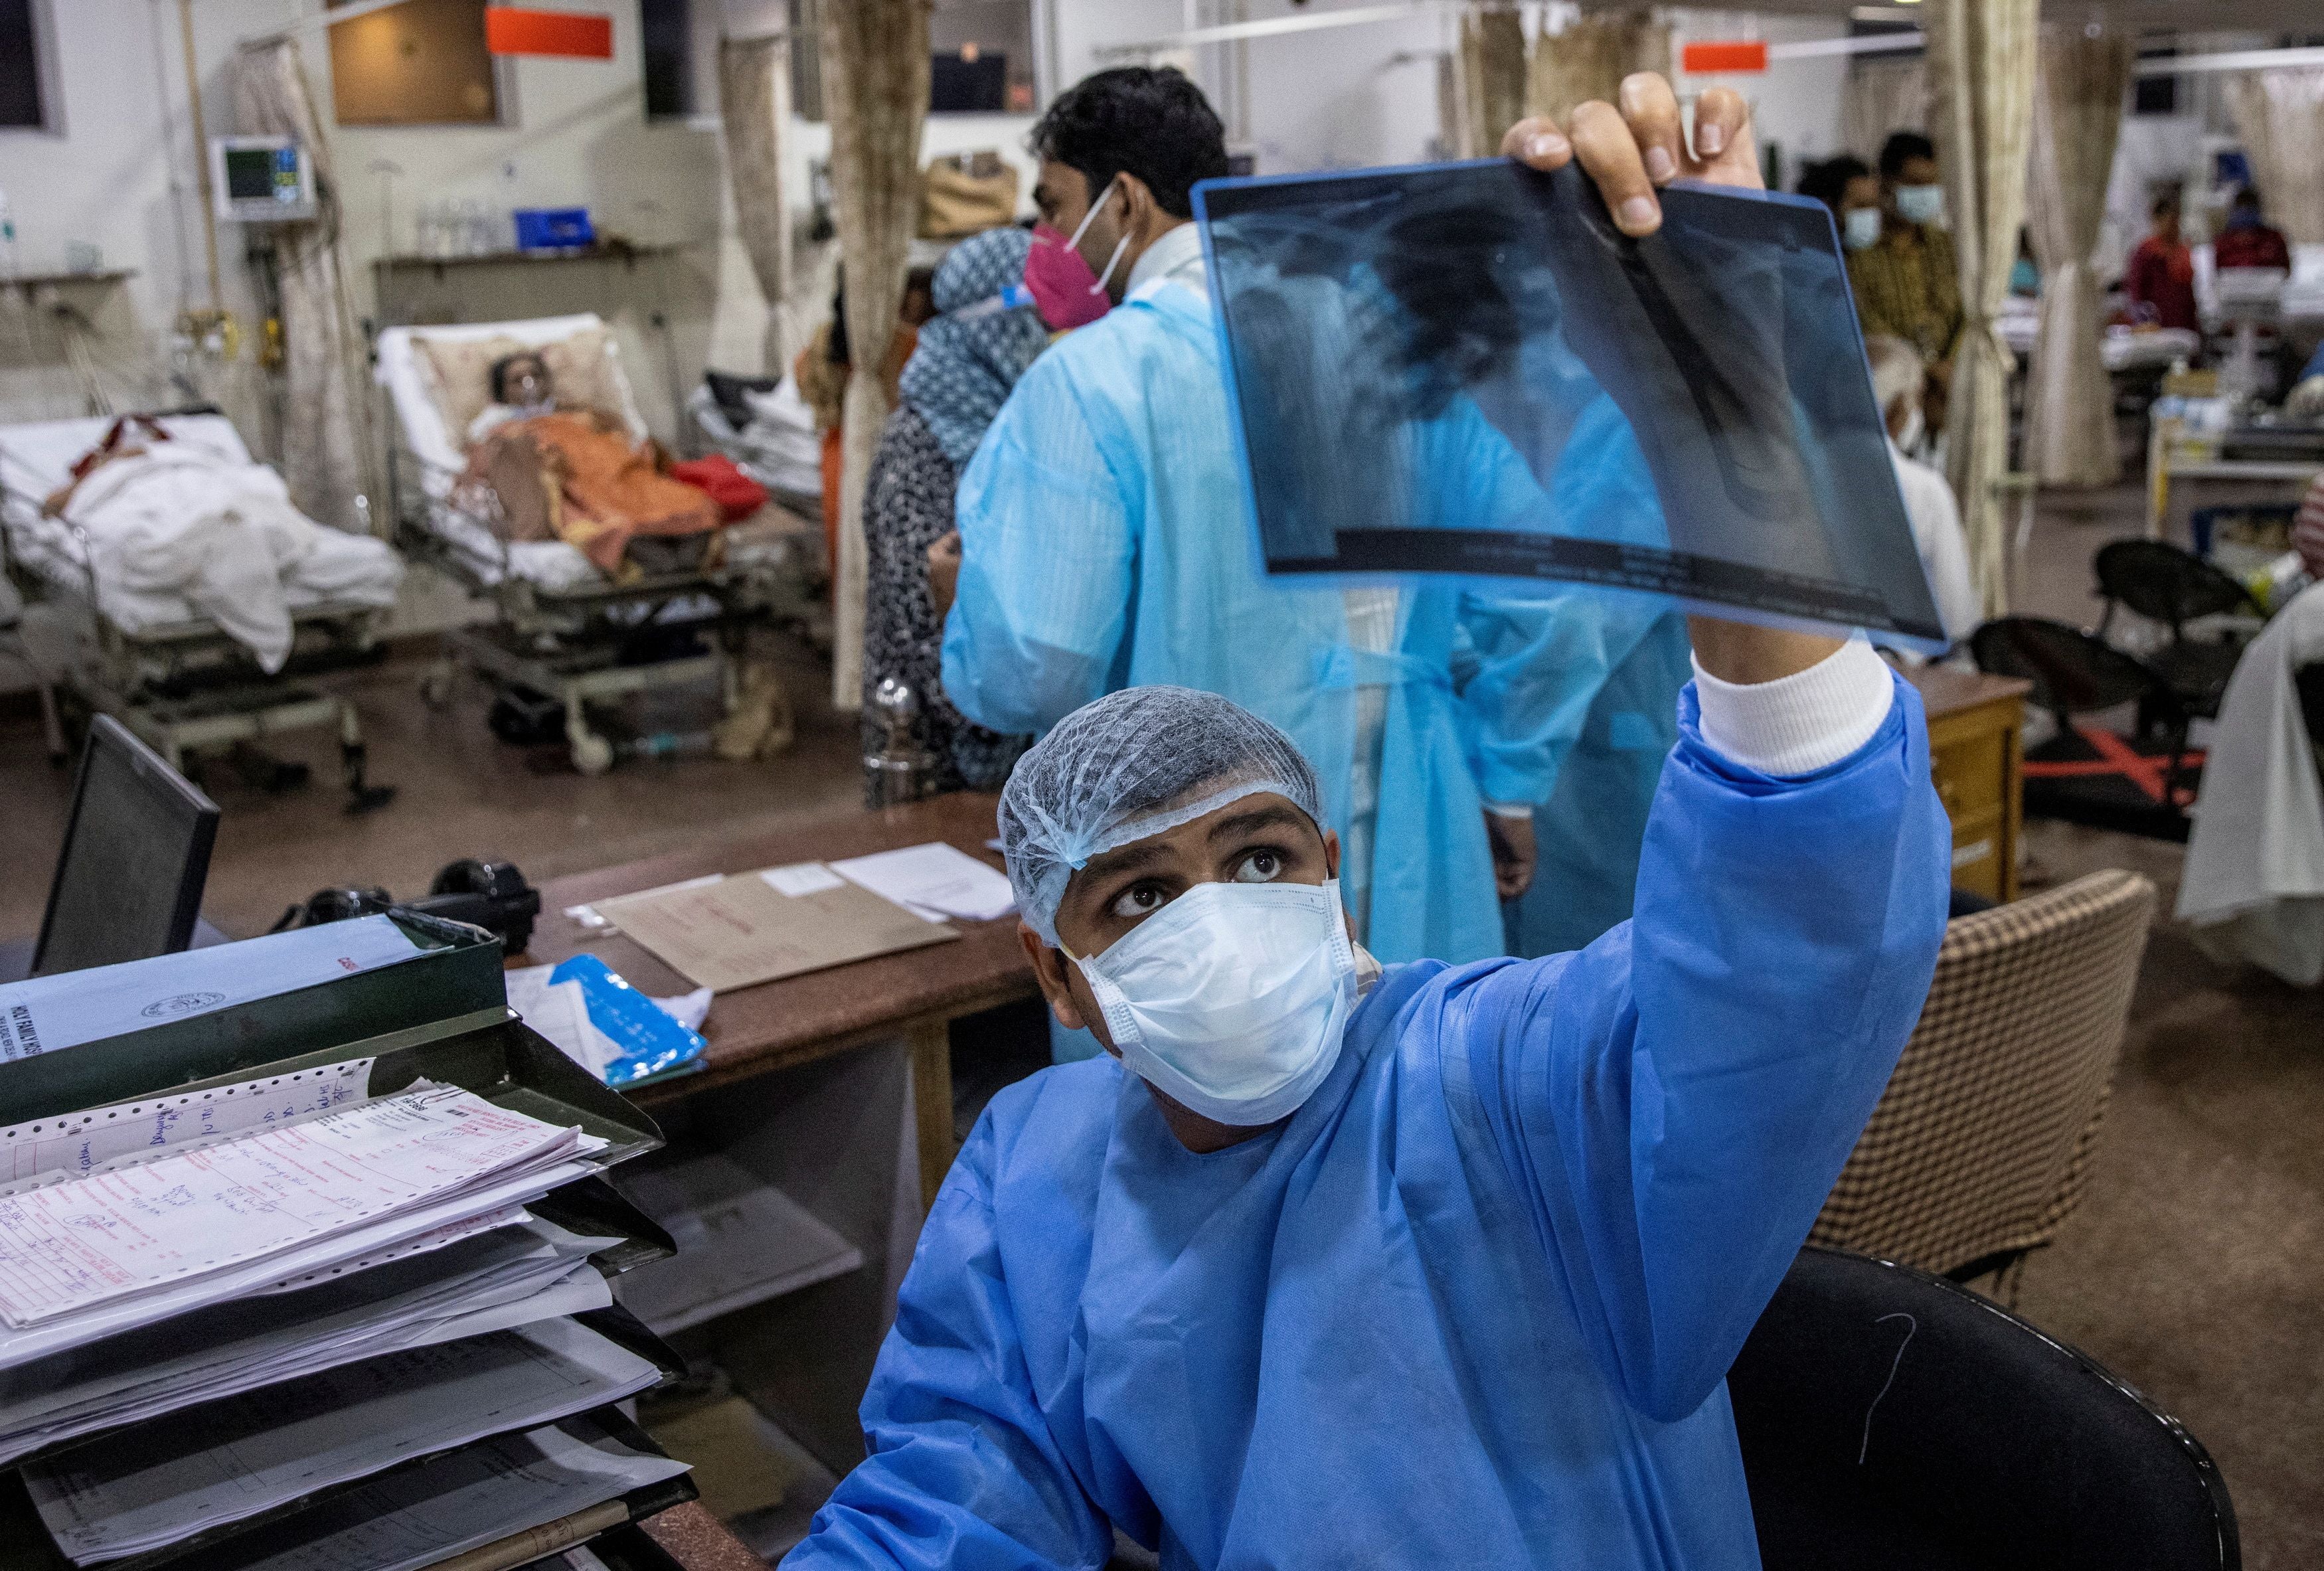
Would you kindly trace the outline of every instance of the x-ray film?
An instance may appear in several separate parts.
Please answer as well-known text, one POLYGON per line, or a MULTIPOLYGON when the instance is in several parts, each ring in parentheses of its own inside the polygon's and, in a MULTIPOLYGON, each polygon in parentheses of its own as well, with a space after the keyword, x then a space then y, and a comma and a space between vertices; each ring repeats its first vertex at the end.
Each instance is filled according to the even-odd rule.
POLYGON ((1426 573, 1560 580, 1669 596, 1692 609, 1782 625, 1866 628, 1883 642, 1934 650, 1943 637, 1896 485, 1833 226, 1821 204, 1780 195, 1677 186, 1664 191, 1664 226, 1642 241, 1622 236, 1578 169, 1541 173, 1499 160, 1356 173, 1208 181, 1194 190, 1259 553, 1268 573, 1353 578, 1426 573))

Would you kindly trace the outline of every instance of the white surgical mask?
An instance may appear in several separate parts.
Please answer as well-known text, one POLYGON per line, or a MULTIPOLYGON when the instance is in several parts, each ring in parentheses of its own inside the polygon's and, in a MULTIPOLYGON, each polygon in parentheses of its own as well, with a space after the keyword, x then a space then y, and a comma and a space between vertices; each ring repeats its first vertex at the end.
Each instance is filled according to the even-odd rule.
POLYGON ((1899 186, 1895 193, 1898 213, 1907 220, 1917 225, 1931 226, 1940 223, 1944 212, 1943 188, 1937 184, 1899 186))
POLYGON ((1202 883, 1173 900, 1099 955, 1075 960, 1103 1013, 1113 1045, 1129 1068, 1192 1112, 1224 1124, 1256 1127, 1296 1112, 1335 1065, 1356 993, 1353 947, 1346 933, 1336 879, 1320 884, 1202 883))
POLYGON ((1878 208, 1858 208, 1847 210, 1842 217, 1842 240, 1849 250, 1867 249, 1877 243, 1881 234, 1882 215, 1878 208))
POLYGON ((1903 430, 1895 438, 1897 448, 1908 455, 1914 455, 1925 432, 1925 424, 1923 410, 1916 404, 1909 412, 1903 430))

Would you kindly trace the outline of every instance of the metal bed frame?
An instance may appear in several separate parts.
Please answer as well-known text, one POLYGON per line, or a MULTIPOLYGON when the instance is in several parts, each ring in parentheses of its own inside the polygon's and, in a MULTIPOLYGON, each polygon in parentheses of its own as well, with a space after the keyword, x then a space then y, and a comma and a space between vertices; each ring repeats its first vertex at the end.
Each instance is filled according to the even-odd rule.
MULTIPOLYGON (((503 694, 516 688, 551 700, 563 711, 565 735, 573 764, 584 775, 602 774, 614 763, 614 746, 592 724, 589 709, 640 692, 717 682, 724 711, 731 714, 740 699, 740 665, 752 627, 782 622, 811 623, 812 610, 784 579, 797 578, 779 564, 728 565, 553 590, 534 584, 514 570, 505 521, 488 488, 473 488, 487 506, 484 514, 455 496, 453 476, 410 450, 398 435, 390 448, 389 488, 398 548, 410 559, 425 561, 496 608, 494 622, 444 631, 441 659, 423 681, 423 698, 440 707, 463 672, 473 672, 503 694), (483 574, 455 543, 429 524, 430 508, 457 513, 487 532, 499 550, 497 579, 483 574), (426 482, 431 476, 447 482, 443 496, 434 495, 426 482)), ((391 399, 387 400, 388 429, 400 432, 391 399)))
MULTIPOLYGON (((75 632, 80 653, 63 673, 65 689, 87 711, 111 715, 150 744, 176 770, 190 752, 261 742, 288 731, 314 728, 336 729, 350 812, 368 812, 392 799, 394 788, 370 783, 361 719, 352 699, 314 684, 315 677, 378 662, 387 652, 378 637, 385 609, 322 601, 293 610, 293 649, 281 670, 264 673, 248 650, 208 619, 195 618, 134 631, 116 624, 101 609, 92 543, 84 530, 69 524, 80 545, 83 583, 69 582, 23 558, 13 540, 17 525, 5 507, 0 505, 0 563, 28 602, 63 612, 75 632)), ((53 763, 66 762, 66 738, 61 725, 47 724, 45 741, 53 763)), ((0 481, 0 501, 38 510, 42 502, 0 481)), ((303 770, 284 766, 267 783, 278 790, 304 781, 303 770)), ((46 719, 54 712, 47 678, 36 670, 46 719)))

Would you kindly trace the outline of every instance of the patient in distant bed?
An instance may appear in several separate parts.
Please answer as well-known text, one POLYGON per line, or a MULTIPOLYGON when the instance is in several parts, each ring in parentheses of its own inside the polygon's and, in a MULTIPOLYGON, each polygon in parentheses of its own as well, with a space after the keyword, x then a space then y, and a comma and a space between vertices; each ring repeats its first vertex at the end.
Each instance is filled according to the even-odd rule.
POLYGON ((467 433, 471 450, 462 485, 488 486, 497 499, 511 541, 563 540, 610 577, 696 569, 712 565, 720 542, 721 509, 707 493, 669 475, 667 455, 652 441, 636 442, 621 424, 598 411, 559 407, 548 364, 540 353, 523 350, 495 361, 490 370, 493 402, 473 421, 467 433))

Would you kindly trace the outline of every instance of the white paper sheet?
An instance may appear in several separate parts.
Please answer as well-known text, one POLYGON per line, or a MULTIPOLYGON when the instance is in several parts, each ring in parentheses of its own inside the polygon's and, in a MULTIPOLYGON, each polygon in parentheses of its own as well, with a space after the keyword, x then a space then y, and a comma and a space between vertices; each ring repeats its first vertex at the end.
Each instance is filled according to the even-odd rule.
POLYGON ((659 1379, 657 1366, 569 1320, 551 1322, 390 1355, 205 1406, 171 1424, 141 1426, 23 1470, 32 1498, 59 1547, 78 1563, 108 1560, 163 1547, 203 1530, 258 1514, 315 1491, 512 1428, 538 1427, 634 1393, 659 1379))
POLYGON ((274 1255, 447 1197, 498 1173, 558 1160, 575 1151, 578 1132, 499 1108, 466 1090, 447 1088, 380 1099, 45 1187, 0 1200, 0 1318, 21 1329, 274 1255))
POLYGON ((410 958, 423 951, 384 915, 323 925, 142 960, 0 985, 0 1062, 8 1062, 303 988, 410 958))
POLYGON ((934 920, 951 919, 990 920, 1007 915, 1016 908, 1012 891, 1006 875, 947 843, 935 842, 832 863, 831 869, 861 886, 934 920))
MULTIPOLYGON (((201 1551, 189 1558, 188 1571, 417 1571, 456 1555, 565 1518, 687 1471, 684 1464, 632 1450, 586 1418, 469 1446, 402 1474, 355 1489, 228 1541, 217 1555, 201 1551)), ((540 1554, 560 1547, 549 1542, 540 1554)))
POLYGON ((794 898, 840 886, 842 879, 823 863, 808 862, 761 870, 759 876, 779 892, 794 898))
POLYGON ((537 966, 508 971, 503 977, 509 1005, 535 1030, 604 1084, 609 1066, 617 1055, 613 1044, 590 1021, 586 993, 578 982, 551 983, 549 978, 555 966, 537 966))
POLYGON ((365 1100, 373 1058, 364 1058, 200 1091, 162 1095, 0 1128, 0 1198, 69 1176, 83 1177, 115 1158, 187 1144, 365 1100))

